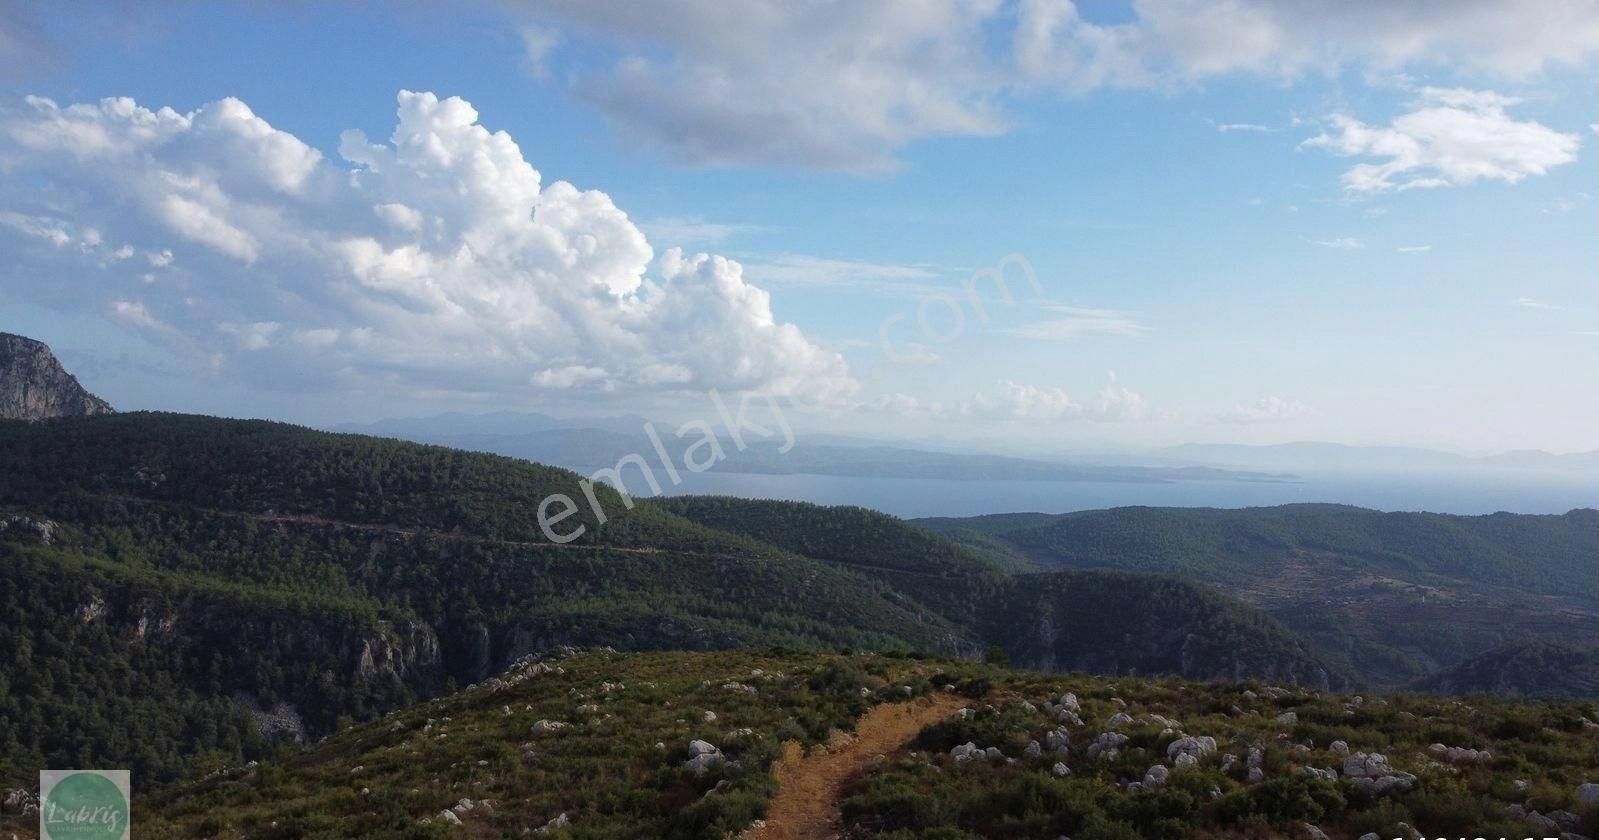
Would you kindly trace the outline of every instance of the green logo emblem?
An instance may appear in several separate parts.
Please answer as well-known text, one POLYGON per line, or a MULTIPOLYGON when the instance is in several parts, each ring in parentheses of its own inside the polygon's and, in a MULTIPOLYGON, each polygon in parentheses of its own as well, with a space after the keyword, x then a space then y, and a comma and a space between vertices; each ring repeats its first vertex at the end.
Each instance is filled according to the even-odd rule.
POLYGON ((129 806, 129 780, 127 771, 54 771, 40 772, 40 833, 42 840, 121 840, 128 836, 130 811, 129 806))

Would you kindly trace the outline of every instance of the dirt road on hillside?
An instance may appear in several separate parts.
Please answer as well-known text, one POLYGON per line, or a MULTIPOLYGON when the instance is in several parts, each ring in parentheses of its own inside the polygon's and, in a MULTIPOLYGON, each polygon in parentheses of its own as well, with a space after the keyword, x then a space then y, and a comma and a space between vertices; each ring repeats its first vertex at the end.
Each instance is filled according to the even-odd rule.
POLYGON ((814 840, 835 837, 841 829, 840 795, 843 782, 869 768, 875 755, 891 753, 905 745, 924 727, 946 717, 973 701, 956 695, 942 694, 912 702, 876 706, 858 721, 854 739, 838 732, 826 748, 818 748, 807 756, 796 741, 785 744, 784 756, 774 770, 780 787, 769 808, 764 826, 745 831, 739 840, 814 840))

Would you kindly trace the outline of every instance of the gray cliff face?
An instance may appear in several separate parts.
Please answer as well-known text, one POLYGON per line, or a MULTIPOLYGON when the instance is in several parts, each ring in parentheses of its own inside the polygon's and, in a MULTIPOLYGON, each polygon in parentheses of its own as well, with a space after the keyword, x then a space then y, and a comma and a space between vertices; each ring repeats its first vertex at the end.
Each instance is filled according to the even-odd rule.
POLYGON ((33 421, 63 417, 87 416, 111 413, 113 409, 108 403, 85 390, 72 375, 63 369, 48 346, 40 342, 13 334, 0 333, 0 418, 33 421))

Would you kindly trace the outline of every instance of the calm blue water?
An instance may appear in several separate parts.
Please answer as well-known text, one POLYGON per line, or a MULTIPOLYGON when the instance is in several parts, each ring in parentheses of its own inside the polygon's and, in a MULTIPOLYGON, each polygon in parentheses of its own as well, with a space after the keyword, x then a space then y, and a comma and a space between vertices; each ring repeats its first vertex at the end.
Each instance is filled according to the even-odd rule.
POLYGON ((663 488, 669 494, 715 494, 858 505, 908 518, 927 516, 963 516, 1022 511, 1062 512, 1130 505, 1240 507, 1305 502, 1342 503, 1377 509, 1472 514, 1506 511, 1521 513, 1563 513, 1575 507, 1599 507, 1599 476, 1498 475, 1449 473, 1430 475, 1305 475, 1296 483, 1252 483, 1225 481, 1189 481, 1161 484, 979 480, 970 481, 718 473, 714 471, 698 474, 682 473, 683 484, 663 488))

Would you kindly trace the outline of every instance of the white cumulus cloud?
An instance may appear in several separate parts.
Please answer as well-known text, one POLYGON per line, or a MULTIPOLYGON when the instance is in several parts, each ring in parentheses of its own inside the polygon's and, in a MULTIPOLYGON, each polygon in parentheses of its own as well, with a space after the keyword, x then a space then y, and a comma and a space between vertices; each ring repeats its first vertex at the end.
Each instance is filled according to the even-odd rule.
POLYGON ((7 292, 56 306, 81 305, 160 334, 179 353, 274 381, 363 382, 433 392, 512 392, 545 389, 770 389, 818 399, 839 399, 857 388, 841 357, 813 345, 795 326, 776 321, 767 293, 747 282, 737 261, 670 250, 659 258, 641 231, 604 193, 544 180, 508 134, 485 129, 469 102, 407 90, 398 96, 398 124, 386 142, 348 131, 340 137, 338 162, 259 117, 239 99, 223 99, 189 113, 143 107, 125 97, 63 107, 37 96, 0 116, 0 253, 16 268, 3 279, 7 292), (98 259, 98 271, 86 273, 76 250, 132 254, 136 248, 163 275, 154 286, 135 261, 98 259), (28 209, 49 205, 48 218, 28 209))
POLYGON ((156 319, 141 301, 123 299, 111 302, 109 310, 111 315, 117 320, 146 329, 163 332, 170 330, 169 326, 156 319))
POLYGON ((1545 174, 1550 168, 1574 161, 1580 142, 1578 135, 1560 132, 1533 121, 1517 121, 1506 110, 1521 100, 1491 92, 1456 89, 1423 88, 1413 110, 1398 117, 1388 126, 1372 126, 1344 114, 1330 116, 1331 129, 1303 142, 1303 148, 1323 148, 1341 156, 1377 158, 1382 162, 1357 164, 1342 174, 1345 189, 1358 193, 1464 185, 1490 179, 1514 184, 1529 176, 1545 174))

